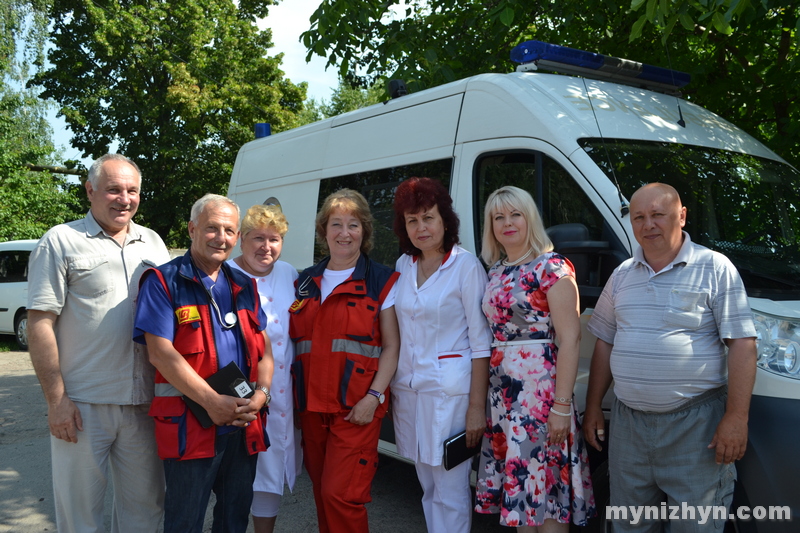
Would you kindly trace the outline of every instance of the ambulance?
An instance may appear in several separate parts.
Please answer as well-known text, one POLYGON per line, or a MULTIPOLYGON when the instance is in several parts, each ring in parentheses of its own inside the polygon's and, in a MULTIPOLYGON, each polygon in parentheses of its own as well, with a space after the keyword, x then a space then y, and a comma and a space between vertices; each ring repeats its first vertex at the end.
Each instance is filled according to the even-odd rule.
MULTIPOLYGON (((556 248, 576 265, 584 328, 576 399, 582 407, 594 339, 584 326, 609 275, 636 247, 628 213, 628 199, 642 184, 659 181, 675 186, 688 210, 686 230, 696 242, 725 254, 737 267, 745 283, 758 332, 757 377, 751 405, 748 451, 738 466, 735 506, 770 509, 780 507, 800 520, 800 361, 800 173, 770 149, 726 120, 679 96, 690 77, 681 72, 530 40, 516 47, 511 56, 519 65, 514 73, 479 75, 411 94, 394 84, 393 97, 386 102, 249 142, 238 153, 227 194, 242 207, 278 201, 290 223, 281 258, 301 270, 322 259, 314 241, 314 217, 326 195, 345 187, 361 191, 370 203, 376 222, 374 260, 393 266, 400 252, 392 229, 392 196, 399 182, 415 175, 438 179, 448 188, 461 221, 461 245, 477 254, 480 250, 484 205, 489 193, 504 185, 516 185, 532 193, 556 248)), ((741 532, 796 532, 796 521, 745 518, 744 513, 728 524, 741 532)), ((591 455, 599 511, 608 498, 606 454, 591 455)), ((380 451, 396 455, 390 424, 385 424, 380 451)))

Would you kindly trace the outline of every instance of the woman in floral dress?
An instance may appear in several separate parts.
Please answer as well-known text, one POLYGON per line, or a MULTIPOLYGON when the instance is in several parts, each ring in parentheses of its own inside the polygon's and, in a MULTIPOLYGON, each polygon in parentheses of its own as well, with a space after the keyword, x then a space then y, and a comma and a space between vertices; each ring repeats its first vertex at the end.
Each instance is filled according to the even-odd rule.
POLYGON ((508 186, 491 193, 486 205, 482 255, 487 264, 493 264, 482 305, 495 340, 490 361, 489 421, 481 455, 476 492, 478 513, 500 513, 500 523, 523 532, 567 532, 570 522, 583 526, 595 512, 587 457, 576 410, 573 405, 573 389, 578 367, 580 328, 577 287, 572 264, 564 257, 554 252, 532 197, 520 188, 508 186), (559 348, 554 344, 557 333, 559 348))

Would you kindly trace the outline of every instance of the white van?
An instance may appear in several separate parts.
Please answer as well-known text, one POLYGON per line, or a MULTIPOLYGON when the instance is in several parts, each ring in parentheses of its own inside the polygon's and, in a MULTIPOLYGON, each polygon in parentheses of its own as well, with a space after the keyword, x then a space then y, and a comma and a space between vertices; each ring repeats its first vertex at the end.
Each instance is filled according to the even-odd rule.
POLYGON ((28 350, 27 329, 27 299, 28 285, 27 281, 29 256, 39 240, 18 240, 0 243, 0 334, 13 334, 19 348, 24 351, 28 350))
MULTIPOLYGON (((658 181, 675 185, 689 211, 686 229, 695 241, 726 254, 738 268, 746 285, 758 329, 758 370, 750 418, 750 439, 747 454, 739 464, 736 504, 751 506, 790 506, 792 516, 800 516, 800 462, 795 455, 800 434, 800 173, 757 140, 713 113, 675 95, 689 79, 680 73, 532 41, 515 50, 525 63, 515 73, 478 75, 247 143, 238 153, 228 193, 243 208, 277 197, 291 225, 281 257, 301 270, 319 259, 314 243, 314 216, 326 195, 344 186, 361 191, 370 202, 376 222, 374 259, 391 266, 400 252, 391 229, 393 192, 399 182, 414 175, 440 179, 449 189, 462 222, 461 245, 474 252, 480 251, 482 209, 490 192, 508 183, 527 189, 536 200, 557 249, 576 264, 585 324, 611 270, 632 254, 635 244, 628 215, 627 198, 644 183, 658 181), (582 75, 578 77, 539 72, 537 67, 582 75)), ((577 399, 582 405, 594 338, 584 327, 577 399)), ((791 521, 737 521, 739 531, 790 532, 791 521)), ((591 456, 599 500, 606 498, 604 454, 591 456)), ((381 451, 393 451, 388 430, 381 451)))

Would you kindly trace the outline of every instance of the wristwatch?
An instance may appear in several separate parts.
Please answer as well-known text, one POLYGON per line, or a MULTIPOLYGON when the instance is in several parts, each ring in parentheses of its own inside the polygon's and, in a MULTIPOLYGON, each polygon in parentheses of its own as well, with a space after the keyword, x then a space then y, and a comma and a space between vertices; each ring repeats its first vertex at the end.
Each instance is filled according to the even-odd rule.
POLYGON ((261 391, 265 393, 266 397, 265 407, 266 406, 268 406, 271 400, 271 396, 270 392, 268 388, 263 386, 257 386, 256 389, 261 391))
POLYGON ((379 400, 379 404, 383 404, 385 401, 385 395, 373 389, 368 389, 368 394, 373 396, 377 398, 379 400))

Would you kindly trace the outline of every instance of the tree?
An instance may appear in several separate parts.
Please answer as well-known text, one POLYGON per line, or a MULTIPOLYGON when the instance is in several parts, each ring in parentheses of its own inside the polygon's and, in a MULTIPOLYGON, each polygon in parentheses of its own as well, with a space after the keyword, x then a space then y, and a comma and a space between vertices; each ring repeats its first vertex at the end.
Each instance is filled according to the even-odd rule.
POLYGON ((253 125, 257 122, 269 122, 275 132, 295 126, 305 95, 305 84, 295 85, 285 80, 279 67, 282 56, 266 57, 272 39, 270 31, 258 31, 255 17, 265 17, 271 0, 209 0, 53 0, 51 37, 55 45, 48 55, 52 67, 37 76, 34 83, 44 88, 43 96, 55 99, 74 134, 72 145, 88 156, 99 157, 112 147, 136 161, 143 173, 143 189, 139 220, 161 234, 170 246, 187 244, 186 222, 192 202, 207 192, 225 193, 239 146, 254 138, 253 125))
POLYGON ((301 36, 310 56, 314 53, 328 58, 328 65, 337 65, 344 80, 367 85, 379 77, 404 78, 411 92, 483 72, 510 72, 515 66, 508 60, 511 47, 525 40, 536 39, 686 71, 694 78, 684 95, 691 100, 727 118, 763 141, 796 166, 800 166, 800 126, 790 119, 799 115, 800 86, 793 82, 800 73, 797 44, 800 9, 798 2, 730 0, 718 2, 656 2, 652 0, 566 0, 533 3, 527 0, 494 0, 488 3, 471 0, 412 0, 405 4, 392 0, 324 0, 311 19, 311 28, 301 36), (392 11, 404 5, 404 12, 392 11))
POLYGON ((64 177, 25 170, 24 164, 53 164, 57 156, 52 143, 52 132, 45 117, 49 104, 38 98, 35 91, 22 88, 28 77, 31 64, 42 58, 46 33, 45 2, 13 0, 0 5, 0 241, 39 237, 52 226, 75 218, 81 210, 76 194, 76 186, 68 182, 64 177))
POLYGON ((82 212, 77 184, 70 184, 65 177, 43 172, 34 172, 23 169, 24 163, 44 163, 52 161, 53 147, 50 140, 49 126, 43 116, 37 116, 30 113, 39 103, 35 96, 7 93, 0 95, 0 241, 41 237, 53 225, 73 220, 82 212))
POLYGON ((377 83, 367 88, 363 88, 351 86, 344 80, 340 79, 338 87, 333 91, 330 103, 321 105, 322 113, 326 118, 331 117, 379 103, 385 91, 382 83, 377 83))

